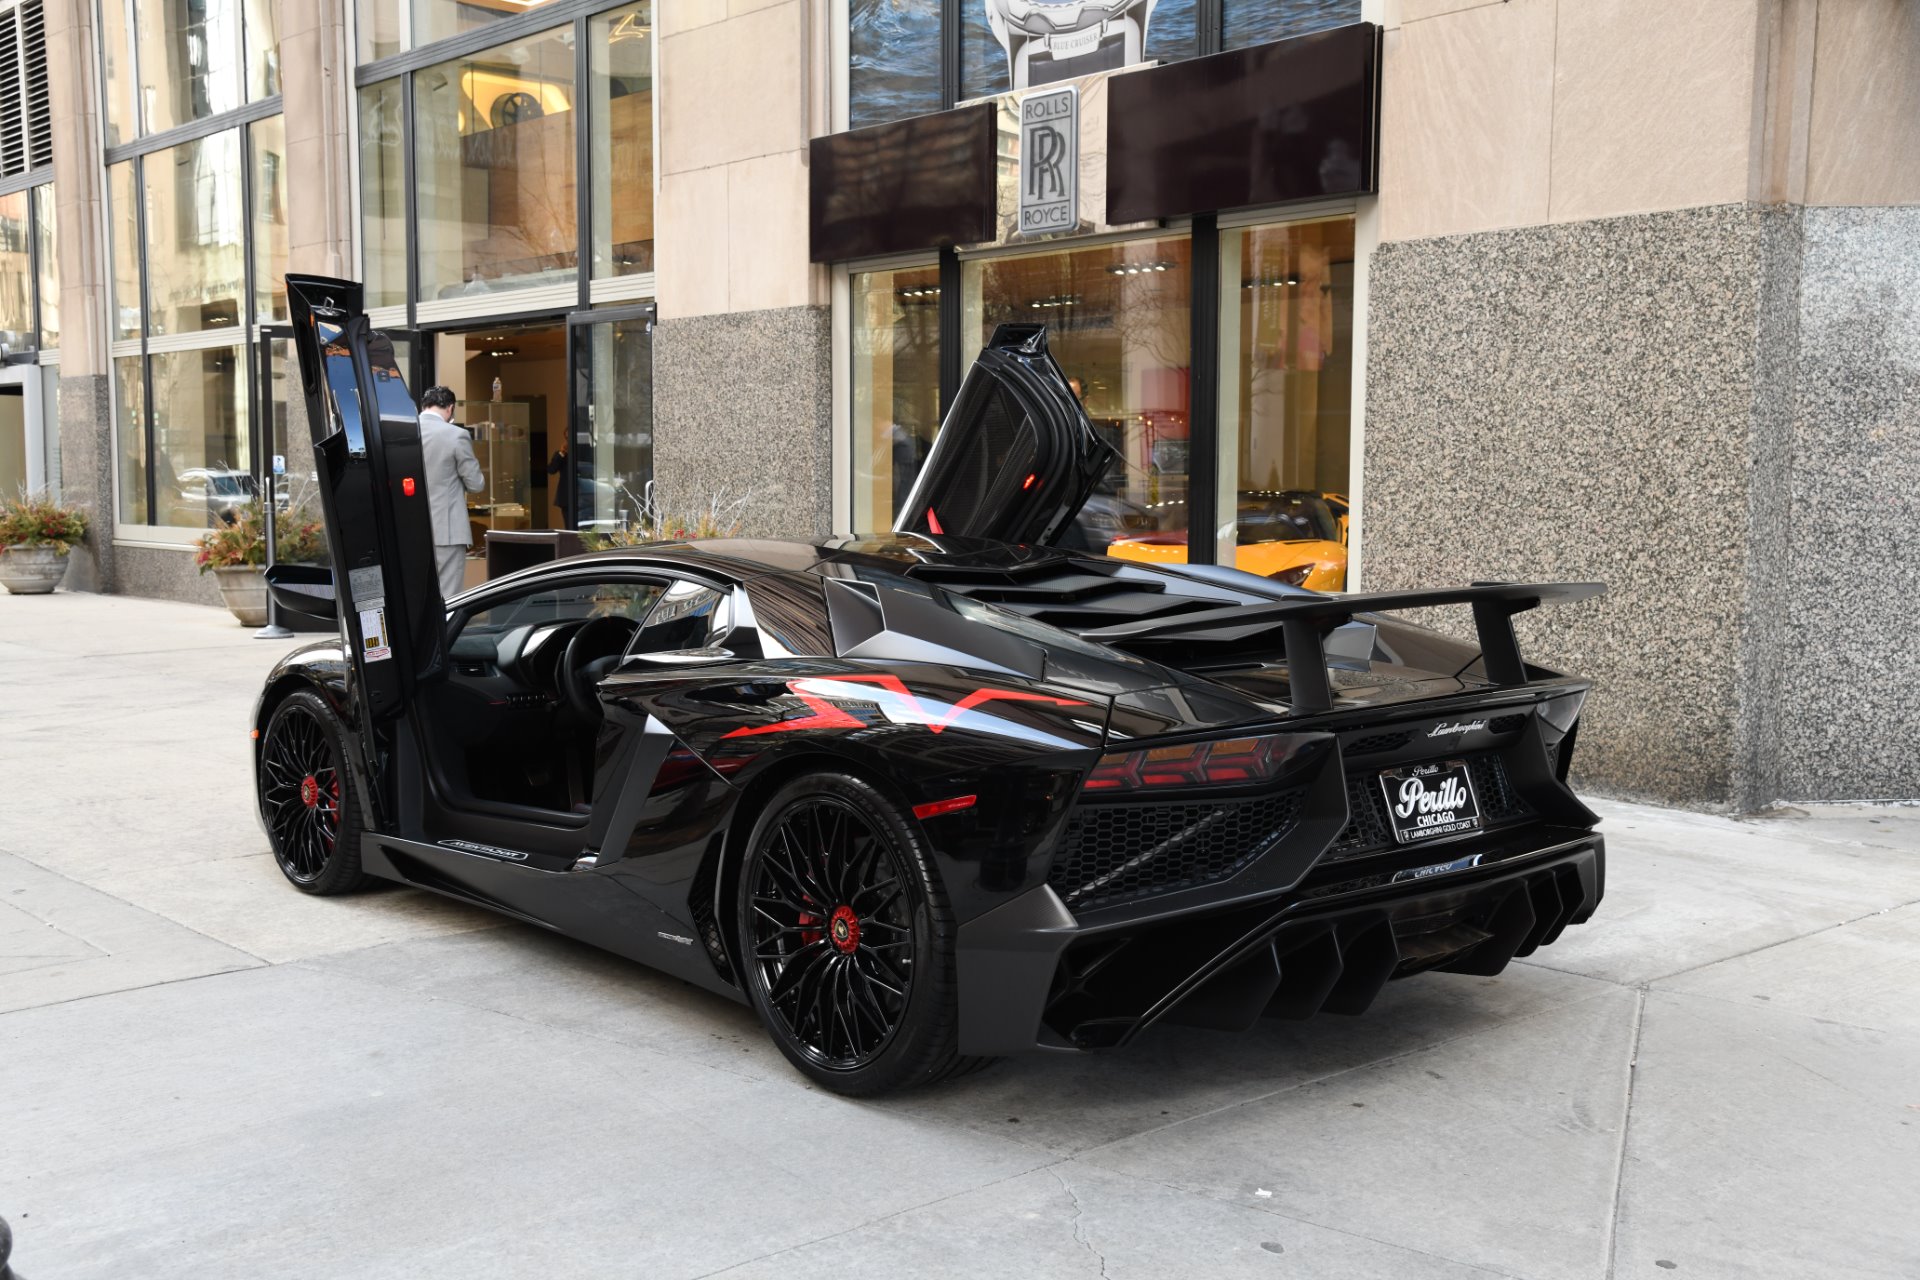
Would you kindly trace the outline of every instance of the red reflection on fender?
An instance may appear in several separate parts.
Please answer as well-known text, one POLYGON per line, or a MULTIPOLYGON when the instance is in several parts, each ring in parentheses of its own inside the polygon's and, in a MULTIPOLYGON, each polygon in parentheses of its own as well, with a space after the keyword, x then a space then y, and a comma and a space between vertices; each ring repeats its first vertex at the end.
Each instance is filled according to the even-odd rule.
POLYGON ((925 819, 970 808, 977 802, 977 795, 967 795, 939 801, 930 802, 914 806, 912 811, 915 817, 925 819))
POLYGON ((805 678, 788 682, 788 689, 816 714, 766 725, 738 728, 723 735, 723 739, 797 730, 865 727, 863 722, 835 706, 816 690, 820 684, 874 684, 895 697, 908 722, 921 722, 932 732, 938 734, 969 710, 991 701, 1039 702, 1057 706, 1086 706, 1086 702, 1020 691, 979 688, 961 698, 938 717, 933 716, 897 675, 872 675, 805 678))

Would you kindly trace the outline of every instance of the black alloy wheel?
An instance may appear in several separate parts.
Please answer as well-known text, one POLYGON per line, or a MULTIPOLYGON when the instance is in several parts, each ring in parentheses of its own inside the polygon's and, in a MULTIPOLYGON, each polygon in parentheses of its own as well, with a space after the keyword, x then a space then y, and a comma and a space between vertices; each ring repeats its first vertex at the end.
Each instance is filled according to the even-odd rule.
POLYGON ((952 920, 917 822, 877 789, 852 775, 822 772, 795 779, 774 796, 754 828, 740 879, 740 936, 745 944, 748 989, 756 1009, 781 1050, 804 1074, 836 1092, 860 1096, 937 1080, 981 1063, 958 1056, 952 920))
POLYGON ((288 879, 302 891, 320 895, 344 893, 362 887, 368 880, 360 868, 359 841, 361 830, 350 771, 345 768, 342 736, 331 709, 315 693, 295 692, 276 708, 260 741, 256 782, 259 802, 277 864, 288 879))

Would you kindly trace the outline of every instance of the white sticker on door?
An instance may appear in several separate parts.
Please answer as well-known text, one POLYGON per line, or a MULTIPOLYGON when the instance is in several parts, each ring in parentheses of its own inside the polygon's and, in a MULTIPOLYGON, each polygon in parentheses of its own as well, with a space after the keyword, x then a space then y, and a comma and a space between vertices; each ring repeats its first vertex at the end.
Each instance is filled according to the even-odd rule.
POLYGON ((392 655, 385 626, 384 608, 359 612, 363 649, 363 661, 368 663, 390 659, 392 655))

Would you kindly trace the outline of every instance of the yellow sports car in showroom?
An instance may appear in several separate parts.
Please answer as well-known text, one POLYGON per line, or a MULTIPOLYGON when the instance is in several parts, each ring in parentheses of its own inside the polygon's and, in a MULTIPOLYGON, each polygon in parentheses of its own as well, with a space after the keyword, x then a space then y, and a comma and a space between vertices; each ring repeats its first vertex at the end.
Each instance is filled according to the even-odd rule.
MULTIPOLYGON (((1345 591, 1347 567, 1344 521, 1335 515, 1324 495, 1307 491, 1243 491, 1238 494, 1235 568, 1293 585, 1321 591, 1345 591)), ((1187 560, 1187 530, 1182 526, 1115 540, 1106 548, 1109 556, 1150 564, 1183 563, 1187 560)))

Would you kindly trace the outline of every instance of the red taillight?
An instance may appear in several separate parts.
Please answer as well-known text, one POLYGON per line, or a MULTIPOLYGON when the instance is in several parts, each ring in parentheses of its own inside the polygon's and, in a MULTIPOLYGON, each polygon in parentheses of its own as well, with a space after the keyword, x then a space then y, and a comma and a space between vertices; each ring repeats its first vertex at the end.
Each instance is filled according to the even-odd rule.
POLYGON ((1083 784, 1087 791, 1115 791, 1140 788, 1233 785, 1260 782, 1275 776, 1294 752, 1292 739, 1268 736, 1240 738, 1153 748, 1102 756, 1083 784))
POLYGON ((414 496, 416 489, 415 479, 409 476, 403 478, 402 487, 403 495, 409 497, 414 496))

